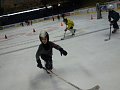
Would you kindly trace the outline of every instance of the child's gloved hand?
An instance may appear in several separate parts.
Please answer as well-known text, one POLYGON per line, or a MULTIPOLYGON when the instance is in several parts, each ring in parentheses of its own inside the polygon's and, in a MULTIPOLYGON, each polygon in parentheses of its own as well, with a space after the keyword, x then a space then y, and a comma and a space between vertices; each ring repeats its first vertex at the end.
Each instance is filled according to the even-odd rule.
POLYGON ((59 50, 61 54, 62 57, 62 53, 65 57, 67 55, 67 51, 63 50, 63 48, 60 48, 59 50))

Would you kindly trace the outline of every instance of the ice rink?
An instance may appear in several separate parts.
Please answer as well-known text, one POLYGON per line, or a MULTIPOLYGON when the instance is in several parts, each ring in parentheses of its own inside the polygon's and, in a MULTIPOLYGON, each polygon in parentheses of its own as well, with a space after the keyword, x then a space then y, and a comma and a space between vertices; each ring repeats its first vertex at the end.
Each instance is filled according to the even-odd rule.
MULTIPOLYGON (((107 13, 103 13, 102 16, 103 18, 98 20, 96 19, 96 15, 93 15, 93 19, 91 21, 91 15, 89 14, 90 15, 73 16, 67 17, 74 21, 75 25, 76 32, 76 36, 75 37, 63 40, 59 40, 64 36, 64 33, 65 25, 61 26, 61 24, 62 18, 59 22, 56 18, 55 21, 49 20, 37 23, 35 23, 31 26, 17 27, 10 28, 8 29, 0 30, 0 90, 77 90, 77 89, 66 83, 54 75, 53 74, 51 78, 44 70, 38 68, 37 65, 35 55, 37 50, 40 43, 39 38, 39 34, 41 30, 46 30, 49 34, 50 40, 64 48, 68 53, 68 55, 66 56, 61 56, 59 51, 55 49, 53 49, 53 65, 54 67, 53 72, 54 72, 61 77, 70 82, 74 84, 82 89, 88 89, 96 85, 97 85, 101 86, 99 90, 120 90, 120 69, 119 71, 120 65, 120 32, 119 30, 116 34, 112 34, 111 38, 108 42, 103 40, 109 37, 109 32, 110 28, 109 23, 107 17, 107 13), (4 38, 5 34, 7 37, 7 39, 4 38), (32 32, 34 28, 36 32, 32 32)), ((71 34, 68 30, 67 32, 66 37, 71 34)), ((120 26, 120 22, 118 22, 119 24, 120 26)))

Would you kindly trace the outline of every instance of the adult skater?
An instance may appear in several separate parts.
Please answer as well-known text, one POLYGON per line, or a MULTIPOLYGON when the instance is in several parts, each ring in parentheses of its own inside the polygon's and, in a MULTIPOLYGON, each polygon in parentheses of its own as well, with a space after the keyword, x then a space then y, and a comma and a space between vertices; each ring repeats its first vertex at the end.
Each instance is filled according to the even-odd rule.
POLYGON ((73 29, 74 25, 74 22, 72 20, 65 18, 64 17, 63 21, 66 25, 65 33, 68 29, 72 34, 73 35, 75 35, 75 31, 77 30, 73 29))
POLYGON ((45 64, 45 68, 48 70, 52 70, 53 69, 53 65, 52 56, 53 52, 52 48, 54 48, 60 51, 62 57, 62 54, 66 56, 67 54, 67 52, 60 46, 50 41, 49 40, 49 34, 45 31, 41 31, 39 35, 39 37, 41 44, 40 44, 38 49, 36 53, 36 55, 37 67, 41 68, 42 70, 43 66, 41 62, 41 61, 42 60, 40 59, 44 60, 45 64), (41 57, 41 59, 39 58, 41 57))
POLYGON ((119 13, 114 10, 113 11, 114 7, 111 3, 110 5, 108 5, 107 9, 108 7, 108 19, 110 23, 110 25, 113 25, 114 30, 111 32, 114 33, 119 29, 119 27, 117 23, 119 19, 120 18, 119 13))

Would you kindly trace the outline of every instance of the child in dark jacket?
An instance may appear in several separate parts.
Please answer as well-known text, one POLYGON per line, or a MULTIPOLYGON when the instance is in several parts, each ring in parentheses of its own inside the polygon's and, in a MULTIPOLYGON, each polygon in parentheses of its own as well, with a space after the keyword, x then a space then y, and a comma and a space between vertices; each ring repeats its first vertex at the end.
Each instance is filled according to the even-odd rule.
POLYGON ((110 25, 113 25, 114 30, 111 32, 114 33, 119 29, 119 27, 117 23, 119 19, 120 18, 119 13, 113 10, 114 8, 115 7, 111 4, 109 5, 108 6, 108 19, 110 23, 110 25))
POLYGON ((52 56, 53 53, 52 48, 54 48, 60 51, 62 57, 62 54, 66 56, 67 54, 67 53, 63 48, 56 44, 50 41, 49 40, 49 34, 45 31, 41 31, 40 36, 39 34, 39 38, 41 42, 41 44, 40 44, 36 54, 37 67, 41 68, 42 70, 43 66, 41 62, 40 57, 45 61, 45 68, 48 70, 52 70, 53 69, 52 56))

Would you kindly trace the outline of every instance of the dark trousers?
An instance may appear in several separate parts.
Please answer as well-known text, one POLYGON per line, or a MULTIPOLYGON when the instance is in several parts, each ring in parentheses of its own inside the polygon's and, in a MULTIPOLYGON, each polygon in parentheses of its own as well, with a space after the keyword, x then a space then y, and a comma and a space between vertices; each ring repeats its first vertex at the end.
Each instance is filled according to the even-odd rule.
POLYGON ((41 58, 45 61, 45 65, 46 69, 51 70, 53 69, 52 57, 47 55, 41 55, 41 58))
POLYGON ((115 29, 119 29, 119 27, 116 20, 115 22, 114 20, 113 25, 114 30, 115 29))

